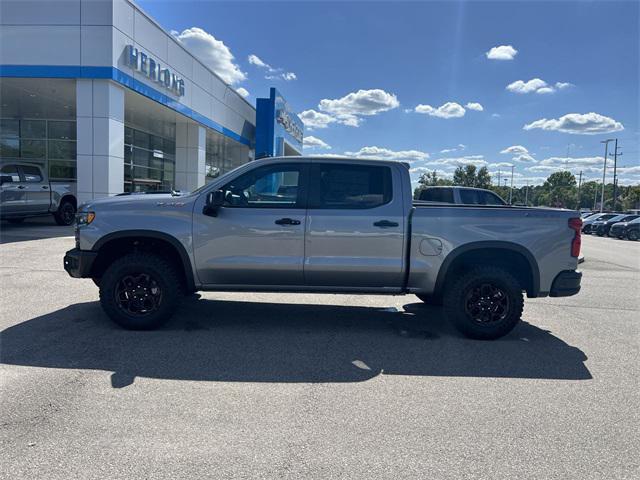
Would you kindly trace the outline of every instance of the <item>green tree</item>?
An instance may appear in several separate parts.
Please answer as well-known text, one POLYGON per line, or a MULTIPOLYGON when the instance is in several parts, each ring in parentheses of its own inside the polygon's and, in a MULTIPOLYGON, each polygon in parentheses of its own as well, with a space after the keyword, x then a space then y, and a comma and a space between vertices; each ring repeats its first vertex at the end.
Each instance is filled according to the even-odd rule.
POLYGON ((542 186, 543 191, 540 196, 540 202, 545 205, 553 207, 566 208, 576 208, 577 203, 577 186, 575 176, 568 171, 559 171, 550 175, 542 186))
POLYGON ((479 169, 477 174, 475 187, 482 188, 488 189, 491 185, 491 176, 486 166, 484 166, 479 169))
POLYGON ((471 164, 457 167, 453 176, 453 184, 462 186, 482 188, 488 188, 491 184, 491 176, 486 167, 483 167, 478 170, 476 166, 471 164))
POLYGON ((623 209, 627 210, 632 209, 640 209, 640 186, 636 185, 627 187, 624 192, 621 196, 621 201, 623 209))
POLYGON ((423 173, 418 180, 418 185, 414 191, 414 198, 419 198, 421 191, 427 187, 434 186, 445 186, 453 184, 451 181, 441 177, 439 177, 436 170, 432 170, 434 171, 423 173))

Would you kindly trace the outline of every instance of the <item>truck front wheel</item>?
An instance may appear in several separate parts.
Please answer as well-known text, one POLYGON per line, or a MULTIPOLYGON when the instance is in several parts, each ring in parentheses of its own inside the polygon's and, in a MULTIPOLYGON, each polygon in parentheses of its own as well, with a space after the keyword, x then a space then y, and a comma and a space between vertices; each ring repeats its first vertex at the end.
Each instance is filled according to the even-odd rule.
POLYGON ((54 214, 54 218, 57 224, 61 226, 68 226, 73 224, 75 217, 76 209, 75 204, 68 200, 63 200, 59 206, 58 210, 54 214))
POLYGON ((127 329, 138 330, 150 330, 158 327, 168 320, 174 312, 181 296, 181 284, 175 269, 172 265, 160 257, 150 253, 132 253, 124 256, 113 262, 107 269, 102 276, 99 283, 100 293, 100 301, 103 309, 114 322, 127 329))
POLYGON ((517 325, 521 318, 524 302, 522 288, 517 280, 507 271, 501 268, 487 266, 475 268, 452 282, 447 286, 444 298, 445 312, 459 331, 468 337, 487 340, 500 338, 508 333, 517 325))

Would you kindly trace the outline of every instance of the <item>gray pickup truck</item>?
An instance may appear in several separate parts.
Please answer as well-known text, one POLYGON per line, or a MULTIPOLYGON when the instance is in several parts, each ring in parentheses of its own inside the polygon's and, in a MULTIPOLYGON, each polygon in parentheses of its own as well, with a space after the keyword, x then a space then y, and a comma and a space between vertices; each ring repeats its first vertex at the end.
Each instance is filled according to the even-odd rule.
POLYGON ((76 248, 67 252, 63 266, 72 277, 92 278, 99 287, 101 305, 110 318, 127 329, 149 329, 158 327, 172 315, 182 295, 197 291, 244 291, 415 294, 424 302, 443 303, 447 316, 462 333, 474 338, 495 339, 511 331, 521 318, 524 292, 530 297, 575 295, 580 289, 581 273, 577 271, 581 220, 575 211, 504 206, 446 205, 413 202, 408 166, 397 162, 335 158, 282 157, 252 161, 187 195, 121 196, 97 200, 81 206, 77 215, 76 248))
POLYGON ((75 182, 52 182, 47 179, 41 167, 35 164, 11 162, 7 163, 3 162, 0 166, 0 218, 13 223, 21 223, 25 218, 29 217, 52 214, 58 225, 71 225, 74 221, 77 203, 75 182))

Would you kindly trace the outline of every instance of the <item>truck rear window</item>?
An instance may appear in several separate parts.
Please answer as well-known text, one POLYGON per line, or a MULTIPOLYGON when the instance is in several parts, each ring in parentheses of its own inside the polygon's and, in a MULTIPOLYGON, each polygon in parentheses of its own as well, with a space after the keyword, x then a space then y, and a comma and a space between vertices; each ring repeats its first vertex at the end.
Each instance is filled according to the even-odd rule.
POLYGON ((454 203, 453 190, 448 188, 427 188, 420 193, 419 199, 425 201, 439 202, 448 203, 454 203))
POLYGON ((392 191, 391 172, 389 168, 384 166, 354 165, 324 164, 314 164, 311 169, 309 208, 324 209, 356 209, 373 208, 390 202, 392 197, 392 191))

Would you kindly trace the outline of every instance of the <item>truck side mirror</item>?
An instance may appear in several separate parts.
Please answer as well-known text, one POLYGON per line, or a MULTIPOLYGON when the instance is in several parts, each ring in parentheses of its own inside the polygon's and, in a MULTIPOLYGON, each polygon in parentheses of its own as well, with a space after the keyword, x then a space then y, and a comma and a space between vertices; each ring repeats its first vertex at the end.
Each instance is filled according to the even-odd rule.
POLYGON ((203 214, 214 217, 218 215, 218 209, 223 206, 224 202, 224 192, 221 190, 216 190, 208 193, 206 199, 206 203, 203 209, 203 214))

